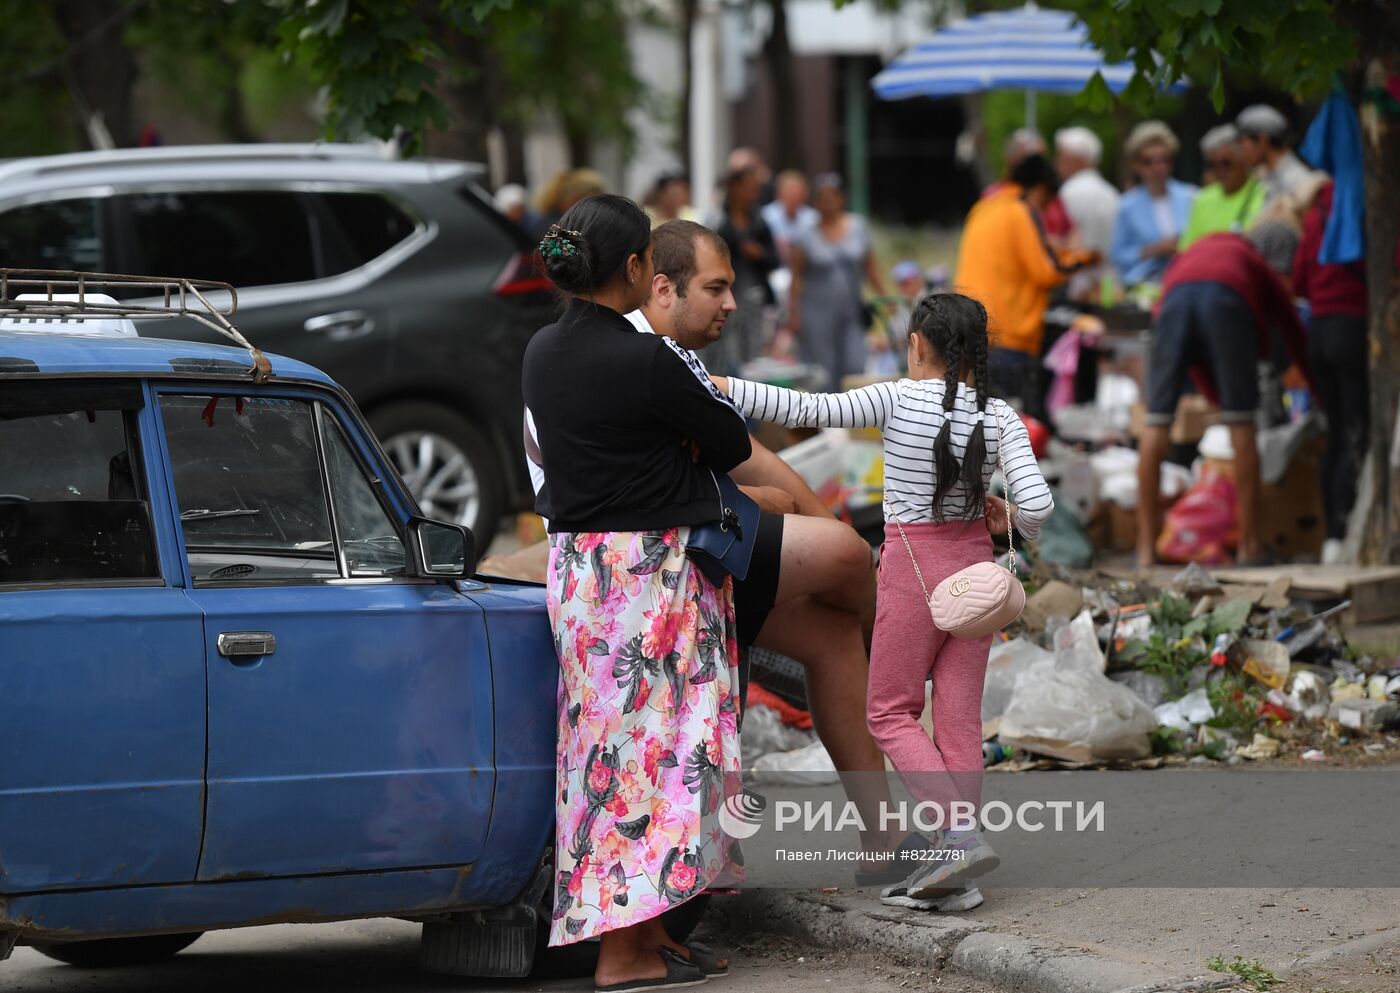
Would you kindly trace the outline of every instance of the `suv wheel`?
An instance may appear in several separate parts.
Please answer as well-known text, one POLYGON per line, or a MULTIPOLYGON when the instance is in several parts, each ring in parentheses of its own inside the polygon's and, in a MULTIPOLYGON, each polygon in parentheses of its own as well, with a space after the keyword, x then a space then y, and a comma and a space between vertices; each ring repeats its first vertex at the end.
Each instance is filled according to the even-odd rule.
POLYGON ((479 553, 485 555, 497 530, 503 506, 501 470, 484 433, 450 409, 431 403, 411 401, 387 405, 372 412, 368 417, 385 450, 419 504, 424 516, 464 525, 472 530, 479 553))

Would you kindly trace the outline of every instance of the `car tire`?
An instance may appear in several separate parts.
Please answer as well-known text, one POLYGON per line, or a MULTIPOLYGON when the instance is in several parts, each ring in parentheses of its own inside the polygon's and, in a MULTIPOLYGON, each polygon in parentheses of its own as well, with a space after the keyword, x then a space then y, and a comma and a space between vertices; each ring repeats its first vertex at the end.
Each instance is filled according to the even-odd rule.
MULTIPOLYGON (((598 956, 598 944, 597 940, 581 941, 570 945, 550 947, 548 943, 551 919, 551 915, 546 911, 539 919, 536 938, 536 952, 531 977, 538 979, 566 979, 590 977, 595 973, 598 956)), ((684 943, 699 924, 709 904, 710 895, 702 894, 664 912, 662 922, 673 941, 684 943)))
POLYGON ((496 534, 504 506, 504 481, 500 463, 484 431, 451 409, 431 402, 405 401, 380 406, 369 413, 369 422, 387 453, 427 517, 463 524, 472 529, 478 554, 485 556, 496 534), (445 485, 453 480, 449 466, 461 459, 469 475, 460 476, 457 486, 445 485), (425 483, 434 483, 434 492, 425 492, 425 483))
POLYGON ((61 942, 32 942, 29 946, 47 957, 82 968, 110 968, 151 964, 171 957, 189 946, 201 936, 203 932, 194 932, 133 937, 61 942))

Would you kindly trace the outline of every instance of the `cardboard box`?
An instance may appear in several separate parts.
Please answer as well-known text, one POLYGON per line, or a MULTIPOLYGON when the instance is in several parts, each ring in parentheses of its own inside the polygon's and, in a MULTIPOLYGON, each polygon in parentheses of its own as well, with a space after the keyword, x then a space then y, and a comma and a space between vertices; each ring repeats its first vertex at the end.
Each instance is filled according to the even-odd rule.
POLYGON ((1318 558, 1326 536, 1326 526, 1321 494, 1322 460, 1325 443, 1324 439, 1317 438, 1307 441, 1294 457, 1282 479, 1277 484, 1261 486, 1260 495, 1261 512, 1260 523, 1261 540, 1275 555, 1285 560, 1318 558))
MULTIPOLYGON (((1188 394, 1180 398, 1170 435, 1170 442, 1175 445, 1192 444, 1200 441, 1208 427, 1216 423, 1219 411, 1209 404, 1202 395, 1188 394)), ((1139 403, 1133 407, 1130 431, 1133 437, 1140 438, 1145 425, 1146 405, 1139 403)))

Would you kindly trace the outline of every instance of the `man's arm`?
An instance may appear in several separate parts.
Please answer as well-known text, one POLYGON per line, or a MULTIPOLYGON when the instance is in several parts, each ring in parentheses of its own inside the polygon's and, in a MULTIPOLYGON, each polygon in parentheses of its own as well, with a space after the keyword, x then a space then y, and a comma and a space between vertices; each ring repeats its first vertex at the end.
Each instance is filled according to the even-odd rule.
POLYGON ((757 440, 752 439, 752 456, 730 471, 731 478, 742 487, 772 487, 783 491, 791 496, 796 505, 795 512, 803 516, 831 518, 835 516, 796 471, 777 455, 757 440))

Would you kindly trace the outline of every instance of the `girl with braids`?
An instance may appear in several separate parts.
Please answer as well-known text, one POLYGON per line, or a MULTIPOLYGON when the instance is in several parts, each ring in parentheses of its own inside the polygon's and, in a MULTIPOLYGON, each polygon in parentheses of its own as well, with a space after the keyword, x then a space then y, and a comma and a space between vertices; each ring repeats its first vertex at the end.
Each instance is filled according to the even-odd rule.
POLYGON ((967 814, 980 808, 982 766, 980 704, 991 639, 956 640, 934 626, 910 555, 900 543, 896 521, 902 525, 929 589, 956 571, 992 558, 991 533, 1005 531, 1008 509, 987 490, 999 461, 1005 473, 1017 529, 1027 538, 1035 538, 1052 510, 1052 498, 1033 455, 1024 424, 1003 401, 989 398, 987 311, 979 301, 953 292, 925 296, 913 313, 909 346, 909 378, 838 394, 809 394, 736 379, 716 379, 746 415, 789 426, 878 427, 883 434, 888 551, 881 558, 867 704, 870 730, 917 800, 935 803, 948 827, 935 842, 950 854, 921 862, 906 882, 885 892, 887 898, 941 910, 965 910, 982 903, 972 878, 997 867, 997 857, 976 832, 967 814), (924 683, 932 677, 933 738, 918 723, 925 705, 924 683))

